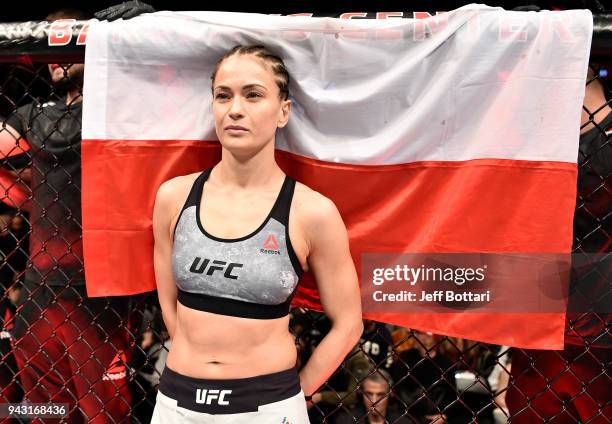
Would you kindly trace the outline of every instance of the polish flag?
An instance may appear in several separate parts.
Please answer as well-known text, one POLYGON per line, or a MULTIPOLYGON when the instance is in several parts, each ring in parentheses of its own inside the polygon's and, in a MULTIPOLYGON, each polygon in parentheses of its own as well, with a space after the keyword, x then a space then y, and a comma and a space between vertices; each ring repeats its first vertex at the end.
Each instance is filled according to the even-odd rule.
MULTIPOLYGON (((87 40, 83 122, 83 229, 87 287, 89 296, 124 295, 154 290, 152 212, 156 190, 164 180, 211 167, 221 159, 213 122, 210 78, 216 61, 235 44, 264 44, 284 58, 292 78, 290 89, 293 108, 289 126, 276 132, 277 161, 287 174, 334 200, 347 226, 356 269, 360 271, 363 252, 427 252, 552 253, 570 252, 575 201, 580 116, 592 33, 592 16, 587 10, 515 12, 471 4, 446 14, 424 19, 353 20, 215 12, 160 12, 122 21, 92 24, 87 40)), ((533 348, 559 349, 563 346, 564 313, 393 313, 364 313, 367 318, 431 332, 499 344, 533 348)), ((293 305, 322 310, 315 281, 306 275, 293 305)))

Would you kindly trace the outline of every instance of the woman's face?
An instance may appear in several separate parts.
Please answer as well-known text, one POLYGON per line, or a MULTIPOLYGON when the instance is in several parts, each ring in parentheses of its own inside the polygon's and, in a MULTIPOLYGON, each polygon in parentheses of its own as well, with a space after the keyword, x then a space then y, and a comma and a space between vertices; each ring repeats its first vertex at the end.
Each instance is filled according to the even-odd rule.
POLYGON ((288 120, 291 105, 290 101, 279 99, 279 89, 276 83, 273 72, 263 60, 251 55, 234 55, 224 60, 217 72, 213 87, 213 108, 216 132, 222 146, 237 155, 253 155, 274 140, 275 132, 277 128, 285 126, 288 120))

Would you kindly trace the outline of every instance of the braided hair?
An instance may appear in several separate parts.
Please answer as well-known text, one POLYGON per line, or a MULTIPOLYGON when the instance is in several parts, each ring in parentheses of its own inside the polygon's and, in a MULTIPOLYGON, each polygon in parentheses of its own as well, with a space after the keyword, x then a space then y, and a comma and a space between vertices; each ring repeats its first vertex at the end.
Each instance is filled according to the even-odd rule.
POLYGON ((217 63, 211 78, 213 85, 221 63, 226 59, 235 55, 254 55, 257 57, 262 59, 272 70, 275 76, 276 83, 279 89, 279 96, 281 100, 287 100, 289 96, 288 86, 290 77, 283 61, 279 56, 273 53, 263 45, 237 45, 225 54, 217 63))

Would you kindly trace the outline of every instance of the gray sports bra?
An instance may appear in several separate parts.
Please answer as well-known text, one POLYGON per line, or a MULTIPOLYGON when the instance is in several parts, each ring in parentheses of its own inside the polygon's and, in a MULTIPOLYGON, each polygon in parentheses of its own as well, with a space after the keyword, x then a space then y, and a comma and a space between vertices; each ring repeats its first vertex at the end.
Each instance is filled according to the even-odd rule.
POLYGON ((174 278, 178 288, 178 302, 190 308, 224 315, 260 319, 273 319, 287 315, 303 271, 289 239, 288 228, 289 213, 295 185, 295 181, 286 176, 279 194, 271 211, 259 228, 249 235, 235 239, 222 239, 207 233, 200 221, 200 203, 204 185, 212 170, 207 170, 196 179, 176 224, 172 257, 174 278))

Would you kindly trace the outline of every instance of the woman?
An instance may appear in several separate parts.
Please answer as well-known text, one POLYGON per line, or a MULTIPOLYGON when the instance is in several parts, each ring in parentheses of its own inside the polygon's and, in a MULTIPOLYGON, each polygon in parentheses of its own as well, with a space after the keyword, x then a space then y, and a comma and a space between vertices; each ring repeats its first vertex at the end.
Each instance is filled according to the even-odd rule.
POLYGON ((282 60, 261 46, 237 46, 220 59, 212 76, 213 108, 216 130, 222 149, 222 159, 212 170, 171 179, 159 188, 154 209, 155 267, 160 305, 172 341, 152 422, 193 422, 308 423, 305 395, 311 395, 340 364, 362 333, 361 308, 357 277, 349 251, 346 229, 334 204, 327 198, 284 175, 274 158, 275 132, 287 124, 291 108, 288 92, 289 76, 282 60), (297 357, 295 342, 288 329, 289 306, 303 271, 311 271, 316 279, 323 307, 333 323, 331 330, 321 342, 299 374, 295 366, 297 357))

